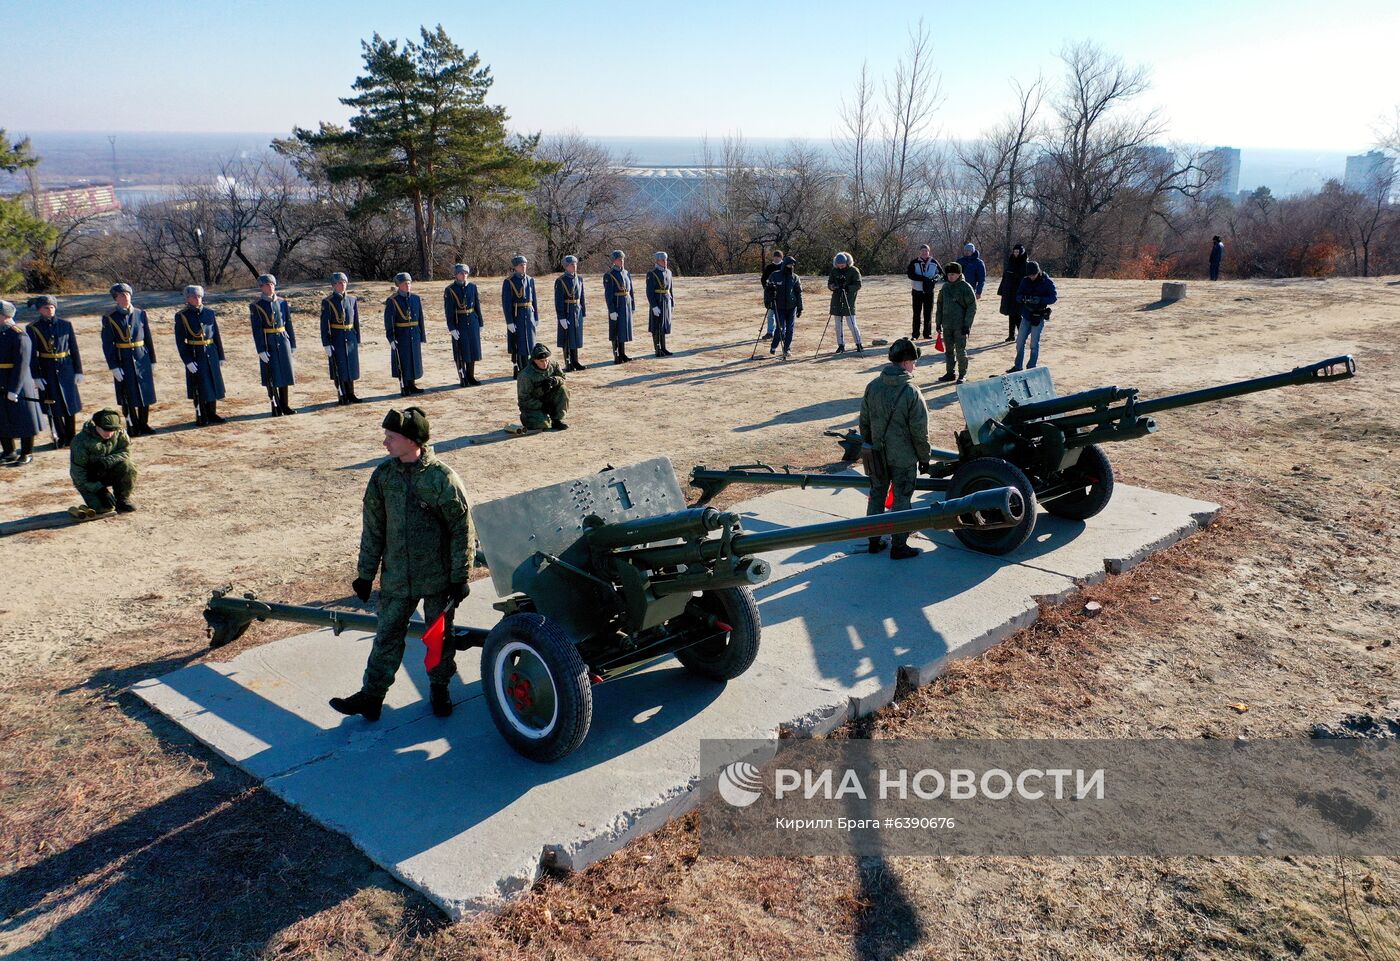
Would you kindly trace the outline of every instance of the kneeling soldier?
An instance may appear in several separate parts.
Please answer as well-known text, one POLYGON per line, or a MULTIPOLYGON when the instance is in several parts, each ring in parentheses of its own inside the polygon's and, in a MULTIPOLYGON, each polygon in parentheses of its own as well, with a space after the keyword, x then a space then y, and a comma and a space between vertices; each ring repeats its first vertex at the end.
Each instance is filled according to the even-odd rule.
MULTIPOLYGON (((466 597, 474 543, 465 488, 459 475, 435 456, 429 445, 429 420, 419 407, 409 407, 401 411, 391 410, 383 420, 384 446, 390 456, 373 472, 364 495, 362 536, 354 592, 363 602, 370 598, 376 573, 380 575, 378 625, 360 691, 347 698, 331 698, 330 707, 343 714, 364 716, 369 721, 379 720, 383 702, 404 657, 407 625, 421 600, 426 624, 432 624, 448 605, 466 597)), ((455 672, 454 648, 446 643, 439 664, 429 672, 431 706, 435 716, 446 717, 453 712, 447 685, 455 672)), ((447 637, 451 636, 452 616, 446 617, 447 637)))
POLYGON ((551 350, 546 344, 535 344, 531 354, 531 361, 520 373, 517 379, 517 392, 522 424, 528 430, 564 430, 569 427, 564 420, 569 404, 569 395, 564 382, 565 375, 558 364, 550 361, 551 350))
POLYGON ((115 512, 127 513, 137 510, 130 498, 134 488, 137 472, 130 458, 128 435, 122 430, 123 416, 114 408, 104 408, 96 413, 72 441, 70 452, 70 476, 85 505, 69 508, 69 514, 80 520, 115 512))
MULTIPOLYGON (((860 410, 860 433, 867 447, 862 452, 870 482, 867 516, 884 513, 887 492, 893 487, 892 510, 909 510, 918 469, 927 469, 931 451, 928 436, 928 413, 926 404, 912 377, 920 349, 908 338, 898 338, 889 349, 890 362, 866 388, 860 410)), ((921 550, 907 546, 907 535, 894 535, 890 557, 897 560, 919 556, 921 550)), ((879 536, 869 538, 869 551, 874 554, 884 549, 884 540, 879 536)))

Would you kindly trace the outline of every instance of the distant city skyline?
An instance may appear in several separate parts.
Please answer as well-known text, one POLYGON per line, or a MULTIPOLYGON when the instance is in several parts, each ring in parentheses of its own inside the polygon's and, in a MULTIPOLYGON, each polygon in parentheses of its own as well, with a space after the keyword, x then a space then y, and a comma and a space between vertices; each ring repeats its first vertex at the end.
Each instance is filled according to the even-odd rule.
POLYGON ((1152 71, 1153 88, 1137 102, 1139 109, 1160 108, 1169 124, 1167 141, 1253 149, 1276 147, 1364 153, 1400 97, 1393 79, 1393 39, 1400 31, 1400 6, 1388 0, 1355 0, 1341 17, 1319 16, 1316 4, 1295 0, 1247 0, 1223 6, 1208 0, 1182 0, 1170 6, 1065 0, 1043 15, 933 3, 918 7, 878 0, 859 6, 816 1, 764 19, 752 4, 714 0, 691 16, 672 8, 617 0, 603 11, 499 15, 494 7, 474 2, 447 8, 411 0, 386 7, 363 0, 285 6, 266 0, 221 4, 128 0, 118 11, 90 0, 51 0, 39 16, 15 0, 0 0, 11 50, 38 50, 61 42, 62 83, 40 82, 49 73, 13 70, 0 120, 12 135, 48 131, 279 132, 349 116, 339 101, 361 70, 360 42, 376 31, 389 38, 416 38, 418 26, 440 23, 465 50, 477 50, 496 78, 490 101, 505 105, 517 130, 558 133, 573 129, 598 137, 724 137, 829 139, 838 127, 838 108, 866 59, 876 77, 888 75, 920 13, 928 19, 945 100, 934 123, 941 136, 967 138, 992 125, 1013 105, 1011 81, 1059 80, 1058 52, 1066 43, 1085 39, 1152 71))

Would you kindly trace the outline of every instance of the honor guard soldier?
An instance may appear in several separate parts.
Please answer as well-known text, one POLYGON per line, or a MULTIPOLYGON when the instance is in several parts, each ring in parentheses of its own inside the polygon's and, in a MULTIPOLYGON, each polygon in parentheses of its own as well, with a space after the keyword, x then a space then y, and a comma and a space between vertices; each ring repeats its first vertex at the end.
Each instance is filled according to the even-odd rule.
POLYGON ((33 344, 30 337, 15 323, 16 306, 12 302, 0 300, 0 449, 0 464, 8 466, 22 466, 32 463, 34 439, 41 429, 40 405, 35 396, 35 386, 31 374, 33 344))
POLYGON ((625 363, 633 359, 625 354, 625 344, 633 339, 632 325, 636 307, 634 289, 630 275, 625 268, 625 254, 620 250, 613 250, 611 256, 612 267, 604 276, 604 292, 609 318, 609 339, 612 344, 615 364, 625 363))
MULTIPOLYGON (((363 601, 369 601, 376 573, 380 578, 377 628, 360 690, 348 698, 332 698, 329 705, 338 712, 378 721, 384 699, 403 660, 407 627, 421 600, 426 623, 432 624, 440 614, 469 595, 469 576, 475 545, 464 483, 454 470, 436 458, 428 442, 430 434, 427 416, 419 407, 409 407, 402 411, 391 410, 381 423, 385 432, 383 444, 389 455, 372 473, 363 499, 362 534, 353 592, 363 601)), ((444 643, 439 664, 428 672, 433 714, 444 718, 453 712, 447 684, 455 673, 455 651, 452 643, 444 643)), ((452 635, 452 611, 445 618, 447 638, 452 635)))
POLYGON ((666 347, 665 337, 670 333, 674 302, 673 287, 674 277, 668 265, 668 254, 662 250, 654 254, 655 267, 648 272, 646 280, 646 294, 650 309, 649 329, 652 334, 656 357, 668 357, 673 355, 666 347))
POLYGON ((76 437, 70 449, 70 478, 85 503, 68 509, 68 514, 82 521, 115 512, 132 513, 137 509, 131 499, 138 474, 130 456, 128 435, 122 429, 122 416, 113 408, 103 408, 97 412, 76 437))
POLYGON ((555 280, 554 295, 557 320, 557 346, 565 352, 566 363, 564 369, 568 371, 580 371, 587 368, 579 361, 579 351, 583 345, 583 323, 586 317, 586 301, 583 279, 577 275, 578 259, 573 254, 563 257, 563 273, 555 280))
POLYGON ((569 395, 564 382, 565 375, 558 364, 550 361, 551 351, 547 344, 538 344, 533 348, 530 364, 521 371, 517 380, 517 394, 523 428, 530 430, 565 430, 569 427, 564 420, 569 404, 569 395))
POLYGON ((255 347, 261 363, 260 371, 262 384, 268 391, 272 416, 292 415, 298 413, 289 405, 288 388, 294 383, 293 356, 296 349, 296 340, 289 304, 276 294, 277 279, 272 274, 263 274, 258 279, 262 296, 250 305, 250 319, 255 347))
MULTIPOLYGON (((893 488, 892 510, 909 510, 918 470, 927 471, 931 452, 928 436, 928 411, 921 392, 912 380, 919 350, 912 340, 900 337, 889 348, 889 362, 866 388, 860 408, 859 427, 865 445, 862 453, 870 483, 866 515, 884 513, 887 493, 893 488)), ((892 537, 891 558, 897 561, 918 556, 921 550, 907 546, 907 534, 892 537)), ((885 545, 882 537, 870 537, 869 553, 881 552, 885 545)))
POLYGON ((69 446, 76 432, 76 415, 81 411, 82 405, 77 385, 83 381, 83 375, 78 343, 71 323, 56 316, 57 301, 52 295, 41 295, 30 302, 39 312, 39 319, 29 324, 27 330, 32 343, 31 373, 45 413, 48 417, 56 448, 69 446))
POLYGON ((359 360, 360 328, 357 297, 348 293, 348 276, 341 271, 331 275, 332 292, 321 301, 321 341, 328 360, 329 374, 337 389, 338 405, 357 404, 361 400, 354 394, 354 383, 360 376, 359 360))
POLYGON ((132 306, 132 288, 123 282, 109 288, 116 305, 114 310, 103 316, 101 337, 105 359, 114 380, 116 398, 128 425, 131 437, 155 434, 148 422, 150 407, 157 401, 152 371, 156 358, 145 311, 132 306))
POLYGON ((415 381, 423 375, 422 356, 422 344, 426 343, 426 329, 421 298, 411 292, 412 282, 411 274, 400 272, 393 278, 398 290, 385 301, 384 316, 386 335, 391 348, 391 374, 399 380, 402 396, 423 393, 415 381))
POLYGON ((474 377, 474 367, 482 358, 481 337, 482 319, 478 288, 467 280, 471 273, 469 265, 459 263, 454 265, 454 282, 444 289, 444 311, 447 327, 452 340, 453 357, 461 386, 480 386, 481 382, 474 377))
POLYGON ((221 369, 225 356, 215 312, 204 305, 204 287, 190 284, 183 290, 187 306, 176 314, 174 320, 174 334, 178 354, 186 369, 187 396, 194 402, 197 426, 205 426, 224 423, 225 419, 217 413, 217 402, 225 397, 225 387, 221 369))
POLYGON ((535 279, 527 274, 528 261, 526 257, 517 254, 512 259, 512 274, 502 282, 502 307, 507 329, 507 342, 513 363, 513 377, 517 377, 522 369, 528 366, 536 341, 537 331, 538 306, 535 279))

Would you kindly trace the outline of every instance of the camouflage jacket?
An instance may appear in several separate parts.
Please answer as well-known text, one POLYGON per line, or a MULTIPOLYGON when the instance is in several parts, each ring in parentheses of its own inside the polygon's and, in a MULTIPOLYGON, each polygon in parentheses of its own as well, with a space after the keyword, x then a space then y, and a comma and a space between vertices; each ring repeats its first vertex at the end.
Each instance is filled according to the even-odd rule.
POLYGON ((977 299, 972 285, 962 278, 958 280, 945 283, 938 293, 935 321, 939 329, 951 332, 959 331, 966 332, 971 329, 977 308, 977 299))
POLYGON ((94 423, 90 420, 70 443, 70 476, 76 488, 81 492, 94 493, 106 485, 99 472, 106 472, 119 461, 130 461, 128 436, 124 430, 118 430, 106 441, 100 436, 94 423))
POLYGON ((910 373, 895 364, 886 364, 879 376, 866 387, 860 413, 860 432, 866 443, 882 453, 890 466, 909 466, 928 461, 930 455, 927 406, 910 373))
POLYGON ((557 363, 551 361, 543 371, 529 362, 520 372, 517 378, 517 393, 519 406, 522 413, 543 410, 543 403, 553 384, 552 378, 557 378, 562 385, 565 374, 557 363))
POLYGON ((474 551, 474 538, 465 488, 458 474, 434 455, 430 447, 425 447, 419 460, 409 465, 390 457, 380 464, 371 476, 364 496, 358 576, 371 581, 379 571, 381 596, 417 597, 446 591, 450 584, 467 581, 474 551))

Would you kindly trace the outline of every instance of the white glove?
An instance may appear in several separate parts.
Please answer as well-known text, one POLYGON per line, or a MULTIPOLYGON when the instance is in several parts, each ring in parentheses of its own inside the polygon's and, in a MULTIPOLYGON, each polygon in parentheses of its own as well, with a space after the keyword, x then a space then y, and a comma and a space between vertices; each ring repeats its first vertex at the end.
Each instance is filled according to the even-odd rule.
POLYGON ((121 383, 124 379, 124 371, 120 368, 114 368, 110 370, 116 383, 121 383))
POLYGON ((290 353, 294 355, 298 349, 294 346, 290 348, 290 353))
POLYGON ((396 340, 392 340, 388 342, 392 351, 398 351, 398 346, 396 340))
POLYGON ((324 347, 327 358, 334 358, 334 347, 329 345, 324 347))
POLYGON ((46 388, 46 380, 36 378, 35 381, 36 386, 39 391, 44 391, 46 388))
POLYGON ((516 333, 517 328, 514 323, 508 323, 507 328, 508 332, 512 334, 516 333))
POLYGON ((567 317, 561 317, 557 319, 559 324, 563 329, 568 329, 569 323, 567 317))
POLYGON ((657 317, 661 316, 661 311, 660 307, 653 307, 652 312, 653 316, 657 316, 657 317))
POLYGON ((271 359, 270 353, 266 352, 260 352, 258 355, 261 361, 265 364, 269 364, 271 359))
POLYGON ((618 318, 618 314, 615 312, 609 312, 609 320, 616 321, 618 318))
POLYGON ((84 375, 81 373, 75 373, 75 383, 80 384, 84 382, 84 375))
POLYGON ((195 362, 190 362, 186 364, 187 370, 192 374, 198 374, 198 364, 195 362))
POLYGON ((6 397, 11 402, 17 402, 19 398, 17 393, 13 392, 7 392, 6 397))
POLYGON ((450 331, 451 336, 454 341, 460 341, 460 331, 455 329, 450 331))

